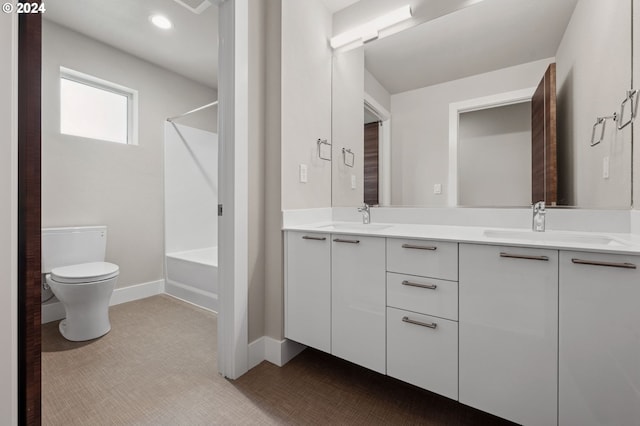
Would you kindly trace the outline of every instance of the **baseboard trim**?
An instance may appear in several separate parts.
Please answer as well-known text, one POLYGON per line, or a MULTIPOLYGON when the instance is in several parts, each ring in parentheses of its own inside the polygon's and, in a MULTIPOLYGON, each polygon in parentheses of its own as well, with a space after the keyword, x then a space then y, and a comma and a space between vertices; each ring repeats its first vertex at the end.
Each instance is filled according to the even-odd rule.
MULTIPOLYGON (((159 280, 157 281, 149 282, 121 288, 116 288, 114 291, 110 301, 110 306, 112 306, 161 294, 165 292, 165 280, 159 280)), ((55 298, 50 302, 43 304, 41 310, 41 321, 43 324, 63 319, 65 315, 64 305, 55 298)))
POLYGON ((194 287, 189 286, 170 280, 166 280, 164 289, 165 293, 176 298, 200 307, 218 313, 218 295, 214 293, 205 291, 194 287))
POLYGON ((306 348, 305 346, 287 339, 281 340, 277 340, 267 336, 263 336, 255 340, 249 344, 249 369, 253 368, 265 360, 280 367, 282 367, 306 348))

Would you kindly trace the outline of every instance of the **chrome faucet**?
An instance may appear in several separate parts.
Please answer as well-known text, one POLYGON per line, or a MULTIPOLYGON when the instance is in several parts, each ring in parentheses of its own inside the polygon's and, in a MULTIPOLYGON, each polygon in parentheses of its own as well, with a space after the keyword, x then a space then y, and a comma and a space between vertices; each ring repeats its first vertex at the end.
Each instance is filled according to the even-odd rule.
POLYGON ((538 232, 545 232, 545 214, 546 216, 545 201, 539 201, 533 205, 533 220, 532 227, 533 231, 538 232))
POLYGON ((358 212, 361 212, 363 215, 363 224, 369 224, 370 222, 370 207, 368 204, 364 203, 364 206, 358 208, 358 212))

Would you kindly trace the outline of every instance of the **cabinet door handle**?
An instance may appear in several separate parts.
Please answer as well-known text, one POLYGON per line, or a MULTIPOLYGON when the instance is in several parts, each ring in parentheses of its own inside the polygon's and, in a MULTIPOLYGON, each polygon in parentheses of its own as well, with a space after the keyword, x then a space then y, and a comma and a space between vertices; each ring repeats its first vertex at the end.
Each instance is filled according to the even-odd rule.
POLYGON ((405 281, 402 281, 402 285, 422 288, 434 290, 438 287, 434 284, 427 284, 415 283, 407 280, 403 280, 405 281))
POLYGON ((421 326, 433 329, 437 329, 437 323, 427 323, 415 320, 413 320, 406 316, 405 315, 402 319, 403 322, 421 326))
POLYGON ((359 244, 360 242, 360 240, 354 240, 335 238, 337 239, 333 239, 334 242, 341 243, 359 244))
POLYGON ((545 256, 533 256, 527 255, 513 254, 504 252, 500 252, 500 257, 507 258, 521 259, 530 260, 545 261, 549 261, 549 257, 545 256))
POLYGON ((608 262, 602 261, 594 261, 572 258, 572 263, 576 264, 589 265, 598 266, 611 267, 629 269, 635 269, 638 267, 634 264, 625 262, 623 263, 608 262))
POLYGON ((402 244, 402 248, 410 249, 425 250, 433 251, 437 250, 437 247, 435 246, 427 246, 408 244, 402 244))
POLYGON ((304 235, 306 236, 302 236, 302 239, 309 240, 324 241, 328 238, 324 237, 320 237, 310 236, 304 235))

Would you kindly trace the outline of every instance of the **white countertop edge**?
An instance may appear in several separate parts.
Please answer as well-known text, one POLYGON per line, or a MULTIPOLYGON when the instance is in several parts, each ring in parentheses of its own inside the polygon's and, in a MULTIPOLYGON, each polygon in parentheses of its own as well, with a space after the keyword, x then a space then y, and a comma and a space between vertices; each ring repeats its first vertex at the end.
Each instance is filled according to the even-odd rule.
POLYGON ((618 241, 621 245, 595 244, 559 241, 542 241, 520 240, 513 238, 498 238, 485 236, 484 231, 489 230, 512 232, 534 232, 529 229, 521 228, 504 228, 461 226, 406 224, 380 223, 372 223, 373 226, 389 226, 383 229, 338 229, 325 229, 331 225, 347 226, 352 224, 358 227, 367 227, 358 222, 317 222, 308 224, 283 227, 283 231, 297 231, 327 234, 354 235, 411 239, 423 239, 448 242, 471 243, 519 247, 543 248, 618 254, 640 255, 640 236, 634 234, 620 233, 588 232, 564 231, 550 230, 545 232, 552 234, 561 234, 583 236, 602 236, 618 241))

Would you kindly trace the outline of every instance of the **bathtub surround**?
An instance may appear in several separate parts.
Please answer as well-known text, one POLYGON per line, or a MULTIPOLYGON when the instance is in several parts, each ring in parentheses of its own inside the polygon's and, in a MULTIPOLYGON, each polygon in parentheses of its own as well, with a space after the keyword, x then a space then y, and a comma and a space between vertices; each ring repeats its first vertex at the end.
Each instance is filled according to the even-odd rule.
POLYGON ((167 293, 211 310, 218 312, 218 287, 217 283, 218 255, 217 247, 218 237, 217 207, 218 203, 218 134, 169 122, 165 122, 164 184, 165 188, 164 204, 165 208, 165 259, 166 284, 165 289, 167 293))
POLYGON ((214 312, 218 312, 219 308, 218 296, 219 292, 218 279, 218 256, 217 247, 206 248, 179 252, 166 253, 166 280, 165 289, 166 293, 200 307, 208 309, 214 312))
MULTIPOLYGON (((43 227, 106 224, 109 229, 109 241, 106 258, 120 266, 119 288, 163 279, 163 227, 163 142, 164 120, 217 99, 216 90, 202 85, 58 25, 44 20, 43 25, 43 75, 42 144, 43 152, 42 175, 42 195, 43 227), (96 141, 59 134, 59 101, 58 94, 60 65, 138 90, 139 98, 139 144, 135 146, 96 141)), ((207 130, 216 130, 216 115, 214 109, 185 120, 183 124, 194 125, 207 130)))

